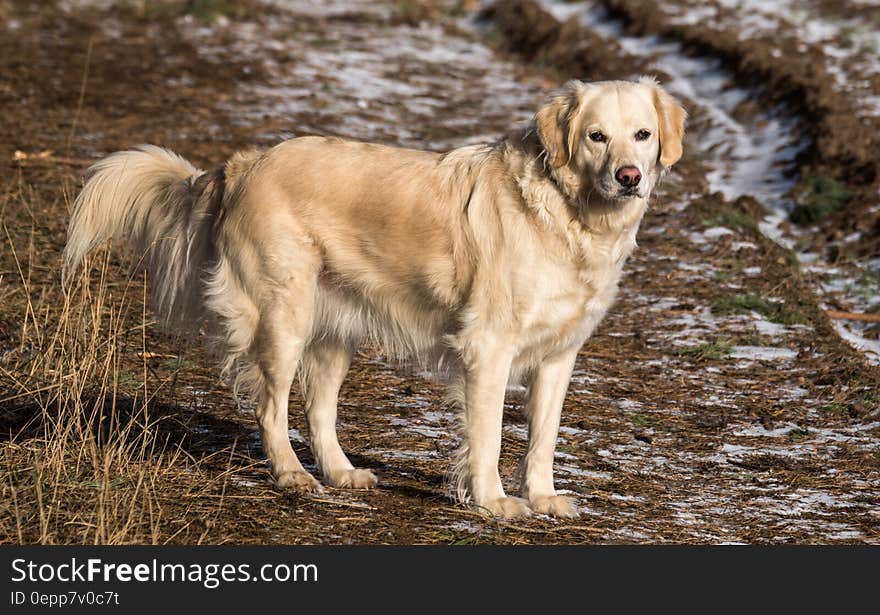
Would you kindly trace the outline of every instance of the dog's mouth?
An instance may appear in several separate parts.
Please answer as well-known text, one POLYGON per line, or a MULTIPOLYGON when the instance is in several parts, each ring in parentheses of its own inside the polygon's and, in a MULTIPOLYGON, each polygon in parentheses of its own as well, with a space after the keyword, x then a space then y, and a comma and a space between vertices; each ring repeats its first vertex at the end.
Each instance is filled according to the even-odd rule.
POLYGON ((602 190, 604 196, 607 200, 614 201, 624 201, 636 198, 640 198, 642 195, 638 186, 630 187, 608 190, 602 190))
POLYGON ((611 202, 622 202, 636 198, 643 198, 644 196, 641 191, 642 185, 629 186, 623 187, 614 183, 602 180, 594 184, 595 191, 603 200, 611 202))

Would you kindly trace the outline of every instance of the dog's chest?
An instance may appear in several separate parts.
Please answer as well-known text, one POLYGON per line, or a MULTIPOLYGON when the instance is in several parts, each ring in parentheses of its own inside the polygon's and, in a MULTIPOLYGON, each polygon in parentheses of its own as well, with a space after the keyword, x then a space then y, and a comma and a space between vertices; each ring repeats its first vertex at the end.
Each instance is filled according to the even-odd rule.
MULTIPOLYGON (((635 247, 636 227, 605 233, 586 233, 576 238, 569 261, 546 260, 535 264, 534 286, 529 294, 528 318, 523 321, 525 338, 544 345, 565 347, 582 343, 588 338, 614 301, 624 263, 635 247)), ((554 348, 547 347, 547 351, 552 352, 554 348)))

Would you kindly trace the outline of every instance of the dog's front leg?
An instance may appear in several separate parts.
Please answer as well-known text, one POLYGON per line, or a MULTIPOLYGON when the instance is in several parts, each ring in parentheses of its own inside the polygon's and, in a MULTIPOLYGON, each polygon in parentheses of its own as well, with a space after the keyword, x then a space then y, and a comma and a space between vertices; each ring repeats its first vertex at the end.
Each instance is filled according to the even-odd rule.
POLYGON ((465 468, 469 490, 475 504, 495 515, 506 518, 513 518, 530 513, 525 501, 518 498, 506 496, 500 478, 498 467, 500 453, 504 397, 513 355, 512 349, 495 341, 483 341, 471 348, 466 359, 464 431, 466 449, 465 468))
POLYGON ((557 495, 553 483, 553 465, 562 407, 578 350, 574 348, 546 360, 534 373, 529 386, 525 408, 529 423, 529 439, 528 450, 523 460, 523 475, 522 494, 535 512, 564 517, 577 517, 577 509, 569 498, 557 495))

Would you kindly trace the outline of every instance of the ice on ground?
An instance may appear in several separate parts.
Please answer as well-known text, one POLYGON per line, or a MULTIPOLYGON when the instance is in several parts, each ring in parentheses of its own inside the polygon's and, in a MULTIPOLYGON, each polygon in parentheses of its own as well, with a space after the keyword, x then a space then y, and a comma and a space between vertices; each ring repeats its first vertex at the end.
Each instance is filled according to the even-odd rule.
POLYGON ((556 463, 553 470, 558 474, 566 475, 571 477, 584 478, 600 482, 604 482, 612 480, 612 476, 610 473, 585 469, 574 465, 561 463, 556 463))
POLYGON ((642 404, 637 401, 625 399, 618 399, 615 403, 621 410, 628 411, 637 411, 642 410, 642 404))
POLYGON ((763 360, 770 361, 784 359, 794 359, 797 355, 797 351, 786 348, 781 348, 765 346, 735 346, 731 349, 730 356, 733 358, 739 358, 755 360, 763 360))
POLYGON ((730 235, 735 233, 732 230, 726 227, 712 227, 703 231, 702 235, 707 238, 714 239, 721 237, 725 235, 730 235))
POLYGON ((801 447, 794 446, 776 447, 756 447, 726 443, 721 445, 720 454, 709 458, 718 461, 726 461, 728 457, 741 458, 746 456, 763 455, 769 455, 796 459, 810 452, 801 447))
MULTIPOLYGON (((627 34, 622 21, 612 17, 599 2, 562 2, 558 0, 542 0, 541 5, 562 21, 575 16, 584 26, 619 45, 629 54, 645 59, 671 79, 664 85, 673 93, 689 101, 692 114, 689 131, 698 136, 709 170, 707 177, 711 190, 719 191, 730 201, 744 195, 753 196, 771 211, 758 225, 763 234, 789 250, 796 246, 796 239, 784 233, 793 203, 790 196, 796 177, 796 156, 808 146, 799 136, 798 119, 781 104, 744 121, 738 111, 743 101, 757 99, 756 92, 735 86, 733 75, 724 69, 720 60, 688 55, 680 44, 654 36, 640 37, 627 34)), ((735 21, 729 25, 743 36, 759 32, 775 34, 782 23, 793 24, 806 42, 822 45, 833 70, 835 60, 852 56, 852 50, 842 49, 837 41, 844 34, 852 41, 876 50, 864 56, 871 59, 864 73, 870 77, 880 72, 880 30, 866 31, 858 20, 833 19, 815 15, 806 10, 794 13, 788 9, 797 4, 794 0, 778 0, 768 3, 758 0, 725 0, 725 7, 735 9, 735 21)), ((851 321, 835 321, 835 330, 871 362, 880 365, 880 342, 864 336, 864 325, 851 321)), ((683 20, 695 19, 696 15, 717 13, 718 7, 707 7, 693 0, 663 5, 664 11, 683 20)), ((836 72, 840 87, 857 96, 867 90, 855 88, 847 73, 841 69, 836 72)), ((720 231, 711 230, 688 235, 693 244, 703 246, 710 239, 717 239, 720 231)), ((797 258, 825 268, 820 255, 802 251, 797 258)), ((858 311, 864 311, 870 304, 851 293, 847 295, 858 311)), ((880 114, 880 106, 872 107, 862 98, 862 108, 875 115, 880 114)), ((857 267, 856 272, 873 270, 857 267)))
POLYGON ((753 312, 753 315, 757 316, 754 322, 754 327, 760 334, 775 337, 783 336, 788 332, 788 328, 783 325, 769 321, 763 318, 758 314, 753 312))
MULTIPOLYGON (((677 346, 686 346, 705 342, 720 332, 726 335, 738 333, 743 334, 756 333, 767 336, 775 340, 782 339, 791 331, 800 325, 790 327, 771 322, 756 312, 725 316, 715 316, 710 308, 704 307, 697 311, 674 315, 663 320, 664 338, 677 346)), ((797 352, 788 349, 767 347, 741 346, 733 349, 732 358, 763 359, 793 358, 797 352)))
POLYGON ((779 38, 795 35, 800 41, 824 52, 826 70, 835 79, 837 87, 848 94, 855 104, 856 113, 862 117, 880 115, 880 101, 871 86, 870 77, 880 72, 880 59, 877 54, 880 47, 880 32, 862 17, 835 17, 826 12, 816 10, 815 6, 795 0, 720 0, 717 6, 707 6, 695 0, 661 4, 665 13, 671 16, 673 23, 688 24, 707 22, 720 29, 727 27, 735 31, 741 40, 765 37, 779 38))
POLYGON ((467 144, 492 142, 519 122, 530 120, 542 91, 518 79, 514 65, 496 57, 492 50, 468 36, 453 34, 438 24, 423 23, 417 27, 396 26, 388 22, 382 2, 330 2, 327 8, 342 13, 374 12, 382 18, 366 29, 355 20, 337 20, 325 33, 319 23, 314 31, 290 36, 297 15, 316 17, 312 8, 323 7, 325 3, 278 3, 289 8, 289 19, 278 19, 269 24, 234 23, 218 37, 217 26, 205 27, 196 23, 183 25, 201 54, 208 57, 227 55, 231 49, 243 57, 265 57, 263 68, 271 74, 271 81, 260 84, 249 83, 234 103, 242 120, 257 124, 265 117, 286 118, 297 134, 326 134, 440 151, 467 144), (273 63, 273 53, 297 58, 295 65, 273 63), (492 91, 491 98, 473 94, 492 91))
POLYGON ((438 458, 439 454, 434 450, 397 450, 375 449, 370 449, 364 452, 367 455, 371 455, 382 458, 389 458, 401 460, 425 460, 438 458))
MULTIPOLYGON (((431 438, 451 438, 455 429, 456 419, 454 413, 432 410, 427 410, 412 416, 389 416, 388 421, 392 426, 399 427, 408 432, 431 438)), ((429 405, 425 402, 423 406, 429 405)))
POLYGON ((253 479, 240 476, 241 475, 233 474, 230 477, 230 481, 234 484, 244 487, 250 488, 259 487, 265 486, 265 482, 259 481, 253 479))
POLYGON ((749 504, 766 507, 781 516, 798 516, 806 514, 821 515, 827 514, 827 509, 842 508, 849 508, 855 505, 851 502, 844 501, 829 493, 810 489, 798 489, 791 493, 776 494, 772 497, 759 497, 749 499, 749 504), (780 502, 780 498, 784 499, 784 502, 780 502))
POLYGON ((450 435, 450 432, 444 428, 407 419, 393 417, 388 420, 390 424, 397 427, 402 427, 406 431, 430 438, 437 438, 450 435))
POLYGON ((869 446, 875 443, 875 437, 870 432, 880 428, 880 422, 874 422, 832 429, 824 428, 803 427, 794 423, 789 422, 782 426, 770 430, 759 424, 737 429, 731 435, 739 437, 766 438, 785 438, 790 437, 794 434, 800 434, 804 439, 805 444, 813 446, 829 443, 838 443, 843 442, 857 446, 865 445, 869 446))
POLYGON ((864 353, 875 365, 880 365, 880 340, 870 339, 863 336, 854 331, 853 326, 846 321, 840 320, 833 320, 832 323, 835 330, 838 334, 852 346, 864 353))
POLYGON ((570 436, 582 436, 590 433, 585 430, 577 428, 568 427, 563 425, 559 429, 559 433, 570 436))
POLYGON ((611 500, 625 502, 634 502, 641 503, 646 501, 644 497, 639 496, 615 494, 610 495, 609 497, 611 500))
POLYGON ((803 431, 801 427, 793 423, 787 423, 786 425, 774 429, 768 430, 764 426, 759 424, 754 426, 737 430, 731 435, 746 437, 767 437, 771 438, 786 437, 790 435, 793 430, 803 431))
POLYGON ((678 264, 678 268, 687 271, 699 273, 707 273, 707 268, 711 268, 711 266, 702 264, 692 263, 683 261, 678 264))

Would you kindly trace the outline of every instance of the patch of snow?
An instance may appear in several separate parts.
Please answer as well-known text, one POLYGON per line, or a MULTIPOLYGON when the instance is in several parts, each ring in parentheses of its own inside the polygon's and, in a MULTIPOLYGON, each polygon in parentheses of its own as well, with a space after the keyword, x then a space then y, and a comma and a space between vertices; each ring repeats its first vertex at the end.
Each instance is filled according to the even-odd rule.
POLYGON ((438 457, 438 453, 433 450, 392 450, 370 449, 365 454, 388 458, 404 460, 417 460, 434 459, 438 457))
POLYGON ((767 430, 764 426, 759 424, 751 427, 739 429, 738 431, 733 432, 733 436, 756 437, 767 437, 771 438, 786 437, 790 434, 792 430, 802 430, 799 426, 793 423, 789 423, 784 426, 770 430, 767 430))
POLYGON ((267 484, 263 481, 258 481, 253 479, 240 476, 236 474, 232 474, 230 477, 230 481, 234 484, 248 488, 261 487, 265 486, 267 484))
POLYGON ((606 482, 612 480, 611 474, 599 471, 588 470, 568 464, 556 463, 554 466, 555 472, 561 474, 580 478, 584 478, 596 481, 606 482))
POLYGON ((705 230, 702 234, 706 237, 711 239, 715 239, 721 237, 725 235, 731 235, 735 233, 732 230, 726 227, 712 227, 705 230))
POLYGON ((625 399, 618 399, 615 403, 621 410, 628 411, 637 411, 642 409, 642 404, 637 401, 625 399))
POLYGON ((739 358, 755 360, 765 360, 770 361, 784 359, 794 359, 797 355, 797 351, 785 348, 781 348, 760 346, 736 346, 731 349, 730 357, 735 358, 739 358))
POLYGON ((754 322, 755 329, 761 334, 773 337, 778 337, 787 334, 788 330, 785 326, 780 324, 771 322, 761 317, 756 313, 754 314, 759 317, 754 322))
POLYGON ((640 496, 626 495, 615 494, 610 495, 611 500, 626 502, 631 502, 642 503, 646 501, 644 497, 640 496))
MULTIPOLYGON (((756 98, 755 93, 734 86, 732 76, 723 69, 719 60, 689 56, 680 44, 655 37, 628 36, 621 20, 612 18, 598 2, 562 2, 558 0, 543 0, 542 5, 561 20, 576 16, 584 26, 621 46, 624 51, 648 61, 671 78, 665 86, 673 93, 689 101, 692 110, 691 133, 699 134, 697 141, 704 149, 710 189, 720 191, 728 201, 747 194, 762 202, 771 212, 758 225, 766 236, 788 249, 795 247, 796 240, 784 233, 793 204, 789 195, 794 185, 795 158, 807 145, 798 135, 797 120, 781 105, 744 123, 737 112, 743 102, 756 98)), ((880 115, 880 97, 873 92, 868 79, 858 80, 841 68, 860 49, 880 49, 880 30, 865 27, 858 19, 835 19, 796 9, 795 0, 767 3, 762 0, 723 0, 722 5, 734 11, 736 22, 731 24, 741 37, 755 36, 760 33, 776 35, 783 25, 792 25, 805 43, 820 46, 826 55, 829 71, 838 81, 839 87, 857 98, 862 113, 880 115), (850 48, 841 48, 840 39, 850 39, 850 48)), ((854 323, 837 321, 834 329, 873 363, 880 364, 880 343, 863 335, 864 327, 854 323)), ((685 1, 674 5, 664 4, 664 9, 676 22, 687 23, 715 14, 716 8, 685 1)), ((880 73, 880 56, 875 52, 861 54, 862 72, 869 76, 880 73)), ((711 229, 703 233, 690 233, 689 238, 694 245, 703 246, 720 231, 711 229)), ((807 252, 797 255, 803 262, 820 263, 818 255, 807 252)), ((735 249, 748 247, 743 241, 735 249)), ((855 304, 866 306, 863 299, 855 304)))
POLYGON ((880 340, 870 339, 858 334, 851 325, 842 320, 832 320, 832 324, 836 332, 853 347, 864 353, 869 360, 876 365, 880 365, 880 340))
POLYGON ((559 426, 559 433, 564 434, 571 436, 582 436, 590 433, 585 430, 566 426, 559 426))
POLYGON ((526 441, 528 438, 528 429, 526 426, 517 424, 504 424, 503 429, 504 431, 521 440, 526 441))

